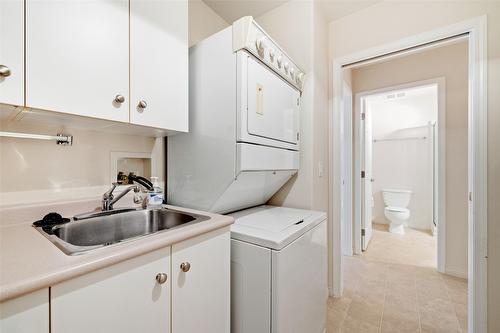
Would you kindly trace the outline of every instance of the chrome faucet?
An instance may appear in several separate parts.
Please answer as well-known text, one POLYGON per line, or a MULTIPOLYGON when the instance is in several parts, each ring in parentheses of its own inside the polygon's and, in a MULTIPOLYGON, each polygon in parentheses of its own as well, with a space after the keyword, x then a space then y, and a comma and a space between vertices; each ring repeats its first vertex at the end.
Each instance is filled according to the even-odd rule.
POLYGON ((144 206, 144 201, 141 196, 136 194, 141 192, 139 185, 132 185, 128 187, 115 197, 113 194, 113 192, 120 183, 116 182, 112 184, 112 186, 107 192, 103 194, 101 207, 102 211, 106 211, 113 210, 113 205, 130 191, 133 190, 136 195, 134 195, 134 203, 137 204, 142 202, 144 206))

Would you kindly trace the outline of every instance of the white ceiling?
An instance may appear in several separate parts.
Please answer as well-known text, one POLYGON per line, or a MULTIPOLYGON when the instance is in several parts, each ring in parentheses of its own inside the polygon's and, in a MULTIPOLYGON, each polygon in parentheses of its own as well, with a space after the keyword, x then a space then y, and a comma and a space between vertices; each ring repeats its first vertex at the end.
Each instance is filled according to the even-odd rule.
MULTIPOLYGON (((229 23, 231 23, 243 16, 249 16, 258 17, 289 1, 290 0, 203 0, 208 6, 212 8, 215 12, 229 23)), ((348 15, 382 1, 383 0, 316 0, 323 14, 328 22, 335 20, 348 15)), ((312 0, 301 0, 304 1, 314 1, 312 0)))
POLYGON ((257 17, 287 2, 289 0, 202 0, 220 16, 229 23, 231 23, 244 16, 250 16, 257 17))

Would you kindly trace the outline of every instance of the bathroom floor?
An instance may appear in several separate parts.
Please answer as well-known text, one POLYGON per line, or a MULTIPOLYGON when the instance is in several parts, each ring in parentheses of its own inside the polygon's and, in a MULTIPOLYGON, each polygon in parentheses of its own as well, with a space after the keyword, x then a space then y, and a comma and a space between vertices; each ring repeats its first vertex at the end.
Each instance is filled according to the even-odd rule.
POLYGON ((406 229, 406 235, 397 235, 389 233, 386 226, 375 224, 373 237, 366 252, 360 256, 344 257, 344 294, 342 298, 330 298, 328 302, 328 333, 341 332, 367 333, 374 332, 400 332, 441 333, 454 332, 463 333, 467 332, 467 280, 441 274, 436 271, 436 240, 431 234, 416 230, 406 229))

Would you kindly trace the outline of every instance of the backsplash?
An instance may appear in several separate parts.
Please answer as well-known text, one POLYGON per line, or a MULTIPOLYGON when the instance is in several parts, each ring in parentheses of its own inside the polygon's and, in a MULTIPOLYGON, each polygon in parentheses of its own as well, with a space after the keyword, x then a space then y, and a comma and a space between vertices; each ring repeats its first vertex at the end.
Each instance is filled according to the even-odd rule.
POLYGON ((93 131, 91 126, 44 124, 3 119, 0 124, 0 130, 5 131, 55 135, 62 132, 73 135, 74 141, 72 146, 61 146, 52 141, 47 141, 28 139, 0 138, 0 207, 64 200, 67 201, 98 197, 107 188, 114 177, 111 173, 112 167, 111 162, 112 152, 146 153, 151 155, 152 172, 163 182, 164 176, 164 139, 133 135, 93 131))

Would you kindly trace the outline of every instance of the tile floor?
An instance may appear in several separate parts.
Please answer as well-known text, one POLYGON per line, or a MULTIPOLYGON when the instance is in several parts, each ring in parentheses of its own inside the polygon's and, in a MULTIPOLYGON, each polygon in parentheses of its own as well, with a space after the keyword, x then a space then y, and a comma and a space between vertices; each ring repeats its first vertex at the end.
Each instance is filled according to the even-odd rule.
POLYGON ((344 257, 344 296, 340 298, 330 298, 328 304, 328 333, 340 332, 369 333, 409 332, 430 333, 467 332, 467 280, 441 274, 436 271, 436 240, 429 233, 408 229, 404 236, 389 233, 385 226, 377 225, 368 249, 362 256, 344 257))

